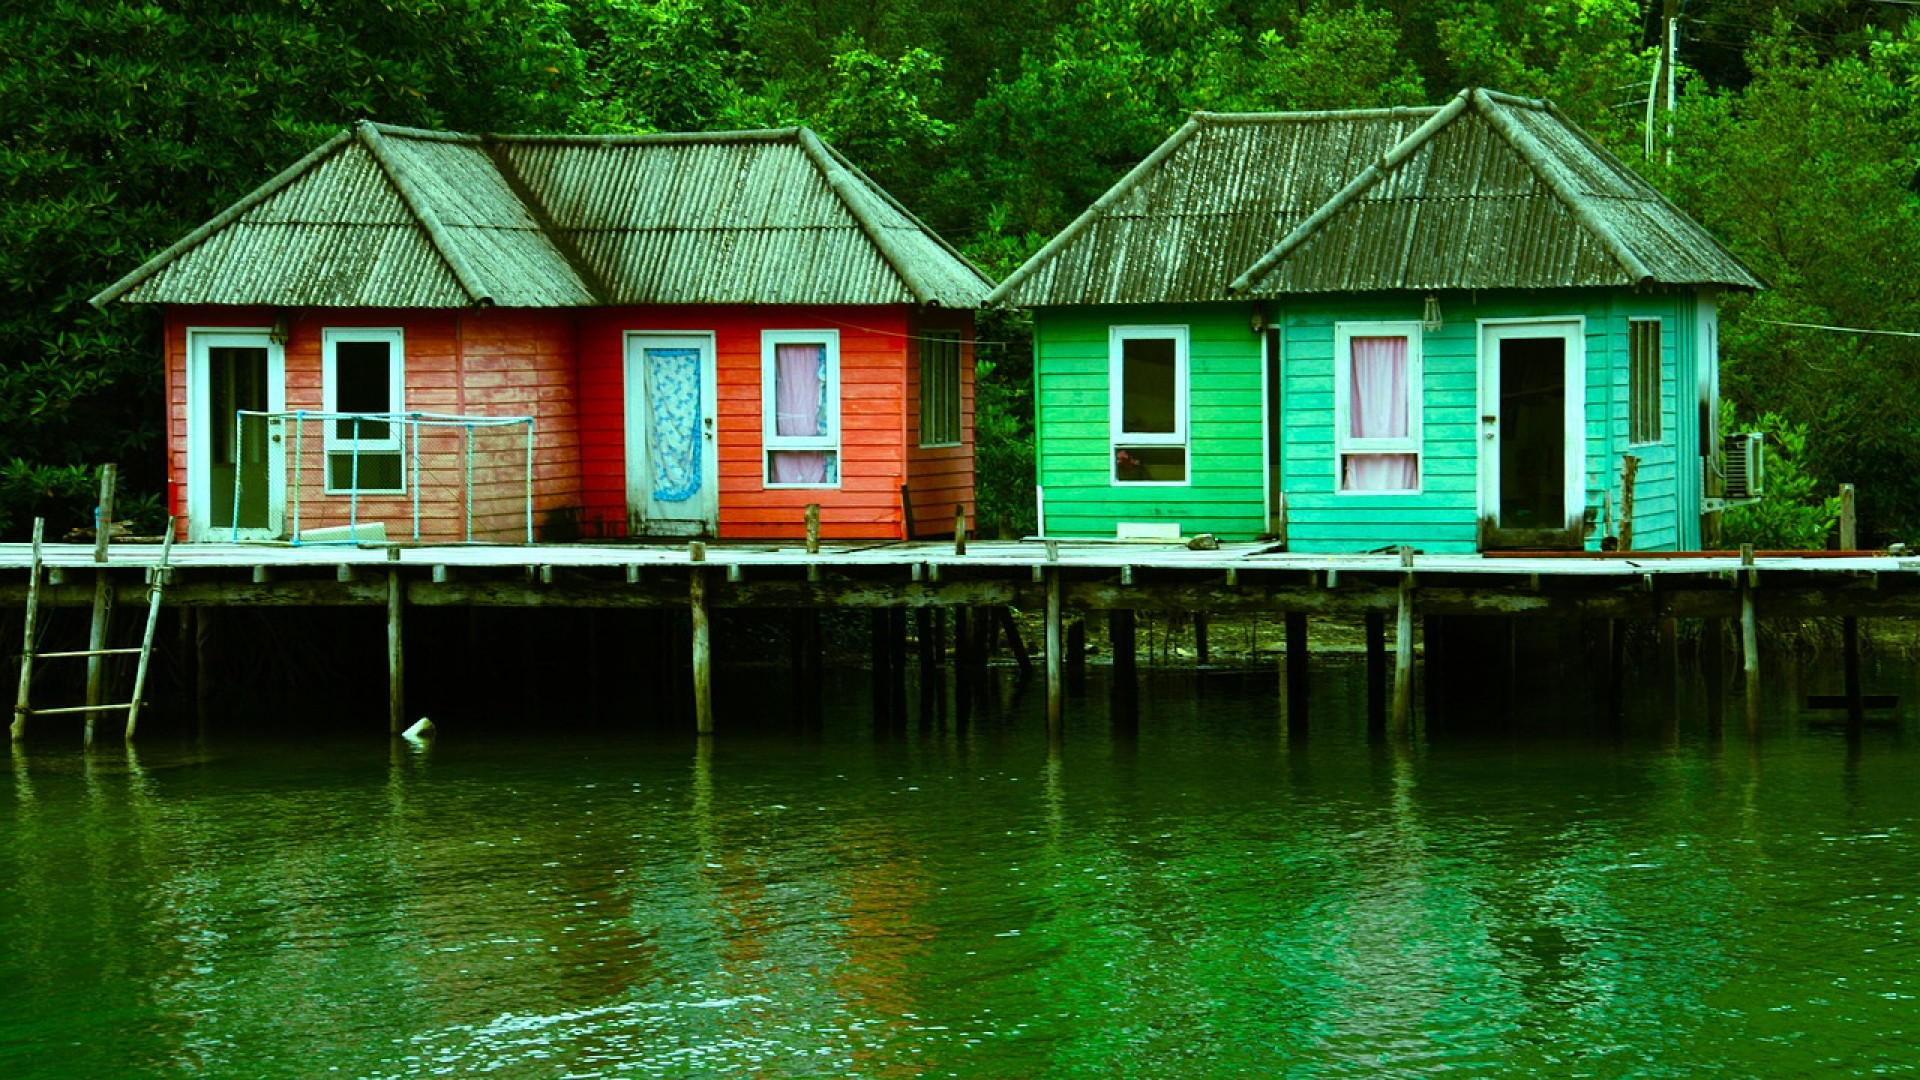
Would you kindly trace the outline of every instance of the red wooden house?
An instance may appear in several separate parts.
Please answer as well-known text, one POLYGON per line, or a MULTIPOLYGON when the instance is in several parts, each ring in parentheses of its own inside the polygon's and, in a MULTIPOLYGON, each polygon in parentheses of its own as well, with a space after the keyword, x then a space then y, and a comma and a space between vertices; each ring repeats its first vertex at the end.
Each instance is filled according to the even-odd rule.
POLYGON ((531 534, 793 537, 804 532, 804 507, 819 504, 823 536, 885 539, 952 529, 955 504, 972 509, 972 326, 990 281, 808 129, 610 137, 476 136, 363 124, 343 132, 93 299, 164 304, 171 504, 189 537, 521 539, 531 534))

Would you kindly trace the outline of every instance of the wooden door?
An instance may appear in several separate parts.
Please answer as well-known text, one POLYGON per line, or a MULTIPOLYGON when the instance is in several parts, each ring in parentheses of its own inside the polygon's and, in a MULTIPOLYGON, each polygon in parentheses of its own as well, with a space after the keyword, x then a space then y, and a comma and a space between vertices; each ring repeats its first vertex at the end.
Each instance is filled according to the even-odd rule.
POLYGON ((284 432, 279 415, 284 409, 285 374, 282 349, 265 330, 189 330, 188 407, 188 536, 193 540, 269 539, 283 537, 286 506, 284 432))
POLYGON ((1581 325, 1577 320, 1482 323, 1481 353, 1480 545, 1482 549, 1568 550, 1583 547, 1585 532, 1585 366, 1581 325))
POLYGON ((714 338, 709 334, 635 333, 627 336, 625 371, 628 511, 630 530, 636 536, 688 536, 717 534, 718 515, 714 338))

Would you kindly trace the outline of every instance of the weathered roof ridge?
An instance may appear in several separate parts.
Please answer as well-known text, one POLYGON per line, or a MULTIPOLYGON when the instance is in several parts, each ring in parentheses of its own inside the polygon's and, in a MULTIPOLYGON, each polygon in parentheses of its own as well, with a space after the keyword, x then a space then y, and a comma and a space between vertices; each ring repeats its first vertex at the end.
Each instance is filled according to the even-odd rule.
POLYGON ((895 275, 920 305, 937 304, 937 296, 931 284, 922 279, 912 266, 910 258, 901 250, 887 231, 873 216, 860 197, 860 181, 829 152, 822 140, 811 129, 798 128, 798 144, 818 170, 834 195, 848 211, 895 275))
POLYGON ((1583 228, 1596 238, 1635 284, 1647 282, 1654 277, 1652 271, 1631 249, 1610 223, 1594 210, 1588 196, 1572 188, 1558 170, 1550 166, 1547 152, 1532 135, 1517 124, 1505 113, 1504 108, 1524 108, 1547 113, 1576 133, 1590 148, 1599 146, 1545 102, 1475 89, 1473 94, 1480 113, 1503 139, 1532 166, 1535 174, 1583 228))
POLYGON ((1407 117, 1424 111, 1431 113, 1421 125, 1385 153, 1378 162, 1369 165, 1296 227, 1273 248, 1236 277, 1228 286, 1228 292, 1244 292, 1293 251, 1315 234, 1325 223, 1363 195, 1448 125, 1467 108, 1471 92, 1462 89, 1445 105, 1436 109, 1368 110, 1369 118, 1385 119, 1407 117))
POLYGON ((989 293, 984 303, 989 306, 1003 303, 1014 290, 1104 213, 1110 207, 1128 193, 1204 126, 1201 115, 1196 113, 1148 156, 1137 164, 1068 225, 989 293))
POLYGON ((610 284, 598 273, 573 240, 568 230, 559 228, 544 202, 515 166, 498 139, 480 140, 480 148, 515 198, 535 222, 539 230, 579 280, 596 304, 606 304, 614 293, 610 284))
POLYGON ((1367 109, 1341 110, 1317 110, 1222 113, 1218 112, 1198 111, 1191 114, 1193 119, 1204 124, 1218 126, 1253 125, 1267 125, 1284 122, 1308 123, 1315 122, 1390 119, 1436 112, 1445 106, 1393 106, 1367 109))
POLYGON ((357 134, 395 188, 402 201, 427 234, 433 247, 473 305, 489 305, 494 300, 456 245, 436 212, 422 194, 402 163, 390 151, 378 126, 368 121, 362 121, 356 125, 357 134))
POLYGON ((979 278, 982 284, 991 287, 993 283, 991 278, 958 249, 948 242, 942 234, 930 228, 883 186, 877 182, 837 149, 821 140, 822 147, 856 178, 941 248, 979 278))
POLYGON ((342 130, 230 206, 92 297, 88 303, 100 309, 129 292, 183 254, 198 246, 215 233, 282 190, 302 176, 317 163, 336 152, 353 138, 351 129, 342 130))

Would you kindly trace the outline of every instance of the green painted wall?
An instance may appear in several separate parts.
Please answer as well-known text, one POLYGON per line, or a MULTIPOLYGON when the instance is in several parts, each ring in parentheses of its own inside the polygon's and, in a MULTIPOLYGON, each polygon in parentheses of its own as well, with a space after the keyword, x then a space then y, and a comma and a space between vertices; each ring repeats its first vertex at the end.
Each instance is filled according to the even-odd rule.
POLYGON ((1178 523, 1184 535, 1211 533, 1224 538, 1251 538, 1266 530, 1263 503, 1263 387, 1261 338, 1250 330, 1251 305, 1189 305, 1116 308, 1042 309, 1035 313, 1038 470, 1044 497, 1044 527, 1048 535, 1113 537, 1119 522, 1178 523), (1189 338, 1189 483, 1180 487, 1115 484, 1112 479, 1112 443, 1110 436, 1109 328, 1115 325, 1185 325, 1189 338))
MULTIPOLYGON (((1278 331, 1282 361, 1279 391, 1284 412, 1279 475, 1288 503, 1290 549, 1305 552, 1361 551, 1405 543, 1433 553, 1477 549, 1480 470, 1479 340, 1481 320, 1582 318, 1586 353, 1586 500, 1600 522, 1588 545, 1619 529, 1621 461, 1629 452, 1639 459, 1634 508, 1634 548, 1648 550, 1699 547, 1700 468, 1697 398, 1699 327, 1693 291, 1574 290, 1561 293, 1441 293, 1442 328, 1422 336, 1422 488, 1417 494, 1341 494, 1337 489, 1334 431, 1334 342, 1337 322, 1420 321, 1424 297, 1399 295, 1297 298, 1269 305, 1266 314, 1278 331), (1628 426, 1628 322, 1632 317, 1662 320, 1662 442, 1632 446, 1628 426)), ((1176 522, 1186 536, 1208 531, 1227 539, 1249 539, 1266 531, 1263 386, 1264 340, 1249 329, 1250 304, 1043 309, 1036 314, 1039 467, 1048 535, 1113 537, 1120 522, 1176 522), (1139 487, 1111 481, 1109 429, 1109 328, 1113 325, 1185 325, 1190 334, 1190 484, 1182 487, 1139 487)))

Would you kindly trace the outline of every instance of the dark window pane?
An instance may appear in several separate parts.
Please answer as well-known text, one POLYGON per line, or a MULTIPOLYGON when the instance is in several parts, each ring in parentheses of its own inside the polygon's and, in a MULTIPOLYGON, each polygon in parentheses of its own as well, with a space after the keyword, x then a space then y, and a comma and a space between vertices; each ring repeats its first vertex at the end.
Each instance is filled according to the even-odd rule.
MULTIPOLYGON (((395 411, 392 381, 391 344, 385 341, 341 341, 335 345, 335 411, 346 413, 390 413, 395 411)), ((391 438, 390 425, 381 422, 337 421, 335 432, 338 439, 382 440, 391 438)))
POLYGON ((1176 367, 1175 341, 1170 338, 1133 338, 1122 341, 1122 431, 1131 434, 1173 434, 1177 432, 1176 367))

